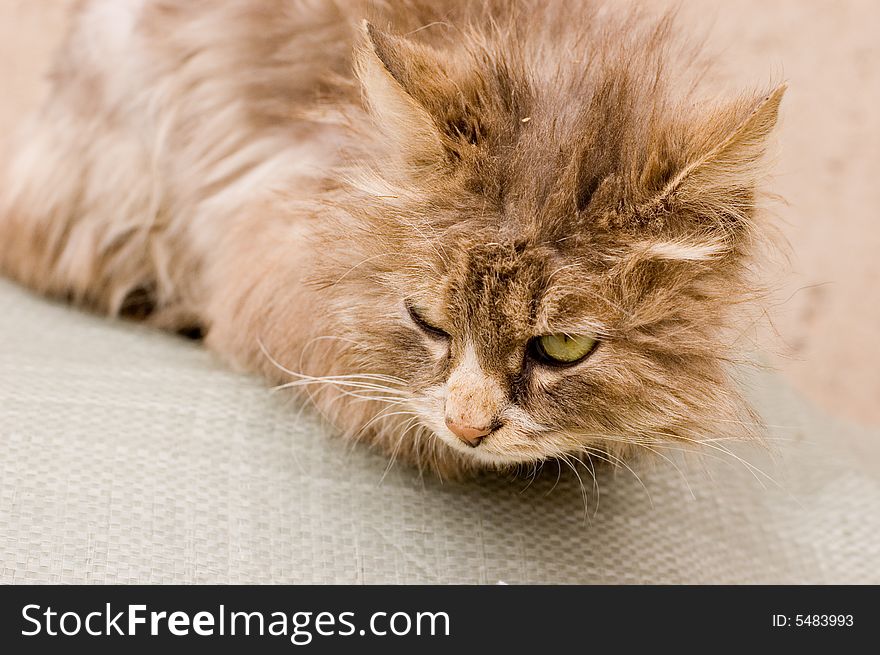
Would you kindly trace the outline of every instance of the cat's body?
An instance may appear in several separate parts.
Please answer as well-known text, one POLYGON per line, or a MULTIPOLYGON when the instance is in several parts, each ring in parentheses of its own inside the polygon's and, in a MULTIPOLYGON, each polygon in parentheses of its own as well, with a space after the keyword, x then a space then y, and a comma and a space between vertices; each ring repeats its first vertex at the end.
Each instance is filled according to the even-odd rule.
POLYGON ((754 188, 764 139, 774 124, 781 91, 711 108, 669 95, 662 68, 669 28, 575 3, 400 3, 95 0, 84 3, 54 71, 52 95, 6 156, 0 190, 0 271, 44 293, 73 300, 105 313, 136 315, 164 329, 202 329, 208 346, 234 365, 301 388, 343 432, 443 472, 526 463, 568 454, 616 457, 635 447, 696 440, 708 429, 737 419, 740 404, 724 370, 726 308, 749 291, 744 274, 754 235, 754 188), (570 363, 549 359, 541 335, 564 335, 592 345, 570 363))

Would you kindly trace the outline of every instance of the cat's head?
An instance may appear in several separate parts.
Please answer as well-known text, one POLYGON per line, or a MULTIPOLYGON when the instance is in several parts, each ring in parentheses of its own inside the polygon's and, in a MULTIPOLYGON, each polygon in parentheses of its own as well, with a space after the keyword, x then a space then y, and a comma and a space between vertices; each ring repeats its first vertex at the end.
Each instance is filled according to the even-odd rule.
POLYGON ((774 126, 783 89, 713 105, 672 97, 662 70, 665 25, 615 44, 596 29, 593 44, 557 25, 518 34, 509 26, 489 34, 463 31, 432 47, 364 25, 356 65, 370 119, 375 160, 348 172, 353 258, 340 270, 362 300, 344 310, 355 366, 405 380, 407 402, 396 406, 405 419, 412 417, 467 461, 490 465, 529 463, 566 454, 596 453, 600 459, 640 447, 658 451, 663 443, 700 440, 713 428, 737 426, 742 406, 725 367, 731 355, 727 309, 751 293, 746 274, 755 240, 755 192, 766 138, 774 126))

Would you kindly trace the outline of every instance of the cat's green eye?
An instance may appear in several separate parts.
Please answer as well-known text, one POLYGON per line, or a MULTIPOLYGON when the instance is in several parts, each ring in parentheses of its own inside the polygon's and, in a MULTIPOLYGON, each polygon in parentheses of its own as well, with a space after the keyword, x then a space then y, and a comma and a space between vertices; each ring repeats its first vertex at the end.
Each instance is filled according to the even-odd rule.
POLYGON ((577 335, 558 334, 554 335, 545 335, 535 338, 532 342, 533 356, 540 361, 556 365, 569 365, 577 363, 591 354, 598 344, 596 339, 588 335, 577 335))

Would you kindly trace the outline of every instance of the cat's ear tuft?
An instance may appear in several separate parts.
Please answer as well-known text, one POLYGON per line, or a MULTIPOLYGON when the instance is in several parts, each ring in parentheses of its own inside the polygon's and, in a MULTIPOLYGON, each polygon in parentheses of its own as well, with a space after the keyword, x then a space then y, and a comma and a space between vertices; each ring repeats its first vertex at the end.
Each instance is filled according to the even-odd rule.
POLYGON ((426 62, 430 57, 425 48, 401 38, 381 31, 365 20, 361 26, 361 39, 355 53, 355 70, 362 86, 363 94, 376 126, 381 131, 386 143, 390 144, 395 153, 410 165, 431 166, 444 161, 444 151, 440 133, 432 116, 416 99, 415 85, 419 84, 419 79, 426 74, 426 62))
POLYGON ((677 166, 666 170, 662 186, 637 208, 636 212, 643 220, 679 212, 683 212, 699 220, 704 228, 721 228, 729 235, 749 225, 754 208, 755 189, 763 176, 763 161, 768 138, 777 121, 780 103, 787 86, 783 84, 763 96, 738 101, 710 112, 688 143, 684 153, 679 153, 677 166))

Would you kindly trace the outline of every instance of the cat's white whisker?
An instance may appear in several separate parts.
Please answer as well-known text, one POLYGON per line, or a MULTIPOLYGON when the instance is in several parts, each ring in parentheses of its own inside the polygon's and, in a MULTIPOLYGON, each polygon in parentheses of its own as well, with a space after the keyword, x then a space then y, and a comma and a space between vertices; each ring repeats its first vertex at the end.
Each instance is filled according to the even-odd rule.
POLYGON ((582 465, 591 477, 593 482, 593 486, 596 496, 595 507, 593 513, 593 519, 597 516, 599 509, 599 488, 598 479, 590 457, 590 453, 583 453, 588 459, 590 463, 590 467, 588 469, 587 465, 580 456, 574 457, 575 467, 578 463, 582 465))
POLYGON ((588 515, 588 495, 582 479, 575 466, 570 462, 568 454, 560 454, 560 460, 566 464, 574 473, 578 481, 580 488, 584 511, 584 521, 586 522, 588 515))
POLYGON ((420 417, 415 415, 403 426, 401 434, 394 447, 389 458, 389 461, 384 470, 377 485, 377 486, 381 486, 389 472, 390 472, 396 460, 397 455, 400 448, 409 431, 414 427, 418 429, 421 427, 418 422, 420 417))
POLYGON ((280 384, 270 389, 274 391, 321 384, 335 387, 346 388, 346 387, 366 391, 374 391, 403 397, 407 396, 405 391, 367 382, 365 383, 349 380, 341 380, 330 378, 313 378, 311 379, 302 379, 280 384))
MULTIPOLYGON (((576 451, 590 454, 597 457, 601 460, 605 461, 615 467, 623 467, 636 479, 647 495, 652 508, 654 507, 652 495, 640 476, 621 458, 607 451, 599 451, 582 443, 578 443, 575 447, 576 451)), ((566 435, 571 438, 573 435, 566 435)))
POLYGON ((366 258, 365 258, 352 266, 348 269, 340 276, 331 283, 327 284, 327 288, 331 288, 334 287, 344 280, 350 274, 362 266, 379 258, 392 256, 392 253, 379 253, 366 258))
MULTIPOLYGON (((775 479, 760 468, 729 450, 715 443, 722 440, 721 438, 693 439, 677 434, 646 430, 649 434, 653 434, 665 438, 646 441, 637 437, 614 437, 610 435, 596 434, 583 436, 623 445, 644 446, 649 443, 652 448, 660 448, 684 452, 699 453, 701 448, 708 448, 716 451, 743 465, 750 474, 764 487, 762 477, 781 489, 781 486, 775 479), (685 450, 675 446, 676 442, 692 444, 694 448, 685 450)), ((704 456, 712 454, 702 453, 704 456)))

